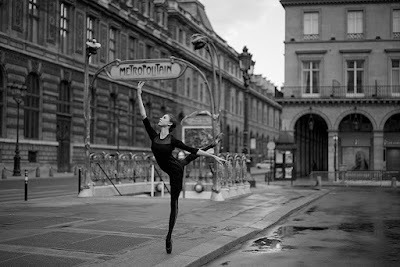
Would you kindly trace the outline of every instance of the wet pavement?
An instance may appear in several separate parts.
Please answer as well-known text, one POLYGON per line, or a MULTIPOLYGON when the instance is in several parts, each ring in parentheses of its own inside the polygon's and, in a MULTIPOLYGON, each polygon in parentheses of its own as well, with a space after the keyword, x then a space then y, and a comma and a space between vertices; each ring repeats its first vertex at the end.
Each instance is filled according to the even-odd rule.
POLYGON ((362 187, 364 188, 336 188, 322 198, 288 218, 287 220, 262 233, 253 239, 238 246, 230 252, 205 266, 355 266, 400 266, 400 191, 395 189, 362 187))
POLYGON ((0 266, 141 266, 201 266, 235 246, 253 237, 266 228, 274 224, 289 214, 326 194, 329 190, 316 190, 309 188, 296 189, 277 186, 260 186, 252 189, 253 193, 221 202, 199 199, 180 199, 179 213, 176 227, 173 234, 173 251, 170 255, 165 252, 165 237, 168 229, 169 207, 169 196, 152 198, 123 196, 96 198, 78 198, 74 196, 65 196, 0 203, 0 266))

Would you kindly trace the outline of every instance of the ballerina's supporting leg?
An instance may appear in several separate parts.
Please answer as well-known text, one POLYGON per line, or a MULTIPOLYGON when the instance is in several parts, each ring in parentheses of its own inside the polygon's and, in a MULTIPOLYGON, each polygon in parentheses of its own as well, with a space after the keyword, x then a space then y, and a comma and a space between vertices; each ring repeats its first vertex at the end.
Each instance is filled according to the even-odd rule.
POLYGON ((169 255, 172 251, 172 242, 171 237, 172 239, 172 233, 174 226, 176 222, 178 211, 178 198, 174 197, 171 196, 171 201, 170 205, 171 209, 169 221, 169 228, 168 233, 166 239, 166 250, 169 255))

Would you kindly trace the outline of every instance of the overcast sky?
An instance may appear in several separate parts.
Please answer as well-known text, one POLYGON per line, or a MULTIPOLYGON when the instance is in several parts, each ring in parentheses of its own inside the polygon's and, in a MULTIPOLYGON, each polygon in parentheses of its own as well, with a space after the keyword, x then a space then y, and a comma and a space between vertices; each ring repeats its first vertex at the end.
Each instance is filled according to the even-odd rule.
POLYGON ((255 74, 261 74, 277 86, 281 87, 284 81, 284 9, 278 0, 199 0, 205 7, 206 13, 216 33, 228 42, 227 43, 237 51, 242 52, 243 47, 246 45, 256 62, 255 67, 255 74))

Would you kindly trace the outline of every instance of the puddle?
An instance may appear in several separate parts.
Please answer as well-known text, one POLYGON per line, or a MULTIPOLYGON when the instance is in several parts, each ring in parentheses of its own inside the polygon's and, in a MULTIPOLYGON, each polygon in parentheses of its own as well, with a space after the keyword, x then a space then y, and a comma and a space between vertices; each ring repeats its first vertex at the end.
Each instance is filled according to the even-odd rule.
POLYGON ((282 242, 280 239, 276 238, 263 237, 256 240, 253 243, 250 247, 250 249, 244 250, 244 252, 261 253, 268 253, 277 252, 282 250, 293 249, 293 247, 289 246, 282 246, 282 242))

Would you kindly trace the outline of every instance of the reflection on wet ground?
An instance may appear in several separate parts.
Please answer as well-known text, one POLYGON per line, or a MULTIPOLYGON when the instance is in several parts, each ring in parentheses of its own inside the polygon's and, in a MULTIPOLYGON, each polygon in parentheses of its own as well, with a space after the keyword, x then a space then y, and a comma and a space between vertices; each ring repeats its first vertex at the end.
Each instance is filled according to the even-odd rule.
POLYGON ((240 249, 221 258, 220 260, 206 266, 340 266, 400 266, 400 200, 397 190, 386 190, 379 188, 343 189, 341 188, 326 196, 275 227, 262 233, 256 238, 242 245, 240 249))

